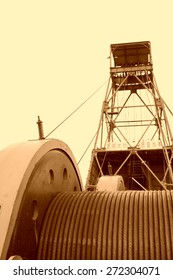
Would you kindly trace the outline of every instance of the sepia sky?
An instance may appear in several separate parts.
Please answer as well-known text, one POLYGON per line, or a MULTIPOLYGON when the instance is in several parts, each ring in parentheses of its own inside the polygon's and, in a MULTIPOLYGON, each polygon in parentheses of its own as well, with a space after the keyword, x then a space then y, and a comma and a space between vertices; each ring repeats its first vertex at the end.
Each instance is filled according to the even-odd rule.
MULTIPOLYGON (((45 136, 60 123, 103 84, 109 79, 109 44, 142 41, 151 41, 154 72, 161 95, 173 111, 172 69, 173 65, 173 22, 172 11, 173 5, 171 0, 160 1, 152 0, 141 1, 93 0, 84 1, 80 0, 67 1, 53 0, 1 0, 0 5, 0 109, 0 149, 14 143, 38 138, 37 125, 37 115, 43 121, 45 136)), ((49 137, 59 139, 67 143, 78 161, 96 132, 100 115, 102 102, 106 92, 106 83, 90 100, 49 137)), ((89 151, 84 157, 79 165, 84 184, 89 164, 92 145, 89 151)))

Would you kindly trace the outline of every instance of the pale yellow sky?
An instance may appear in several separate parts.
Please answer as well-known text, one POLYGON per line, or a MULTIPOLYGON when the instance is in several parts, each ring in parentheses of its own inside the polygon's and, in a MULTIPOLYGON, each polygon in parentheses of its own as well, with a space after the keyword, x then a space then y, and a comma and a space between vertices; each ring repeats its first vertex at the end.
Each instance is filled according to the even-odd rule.
MULTIPOLYGON (((173 95, 171 85, 172 79, 173 51, 173 37, 172 32, 173 22, 172 11, 173 5, 171 0, 159 1, 153 0, 139 1, 135 0, 127 1, 107 0, 103 1, 93 0, 83 1, 76 0, 70 1, 18 0, 0 1, 0 75, 1 79, 0 86, 1 103, 0 108, 0 129, 1 133, 0 150, 11 143, 38 138, 36 122, 38 114, 44 122, 45 136, 109 78, 109 47, 111 43, 117 43, 147 40, 151 41, 155 76, 162 96, 173 110, 173 95)), ((97 128, 102 102, 105 95, 106 85, 90 101, 50 136, 60 139, 68 144, 77 160, 78 161, 95 133, 97 128)), ((90 151, 84 158, 79 166, 84 182, 89 165, 90 151)))

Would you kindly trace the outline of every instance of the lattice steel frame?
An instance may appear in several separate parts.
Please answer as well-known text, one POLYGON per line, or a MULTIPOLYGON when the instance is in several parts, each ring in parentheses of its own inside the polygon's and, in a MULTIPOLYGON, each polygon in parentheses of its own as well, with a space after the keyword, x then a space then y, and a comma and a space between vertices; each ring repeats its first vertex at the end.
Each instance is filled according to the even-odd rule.
POLYGON ((172 153, 173 141, 171 129, 168 120, 165 103, 161 96, 154 76, 150 42, 144 42, 120 44, 112 44, 110 47, 110 77, 104 101, 103 102, 100 120, 96 137, 87 180, 87 184, 91 184, 90 176, 91 176, 93 160, 97 161, 100 172, 100 175, 104 175, 97 158, 97 150, 107 150, 111 144, 116 143, 116 147, 124 145, 129 150, 129 154, 125 161, 116 172, 116 175, 131 155, 135 153, 139 160, 143 161, 138 152, 139 148, 145 143, 157 143, 164 152, 164 156, 167 167, 164 176, 162 180, 158 179, 146 163, 142 162, 148 170, 155 178, 161 186, 165 189, 167 184, 173 185, 173 174, 171 165, 172 159, 172 153), (135 131, 135 139, 133 142, 129 137, 132 130, 135 131), (170 179, 165 183, 167 175, 170 179), (171 156, 168 152, 171 148, 171 156))

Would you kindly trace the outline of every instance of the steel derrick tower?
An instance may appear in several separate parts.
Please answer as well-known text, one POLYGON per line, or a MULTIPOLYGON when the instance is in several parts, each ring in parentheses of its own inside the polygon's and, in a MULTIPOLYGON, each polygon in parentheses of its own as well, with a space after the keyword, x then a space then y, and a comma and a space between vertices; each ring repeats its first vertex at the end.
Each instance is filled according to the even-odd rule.
POLYGON ((148 190, 159 189, 172 189, 173 180, 172 163, 172 135, 166 112, 166 108, 165 103, 160 94, 154 76, 150 41, 143 42, 116 44, 111 44, 110 49, 110 78, 107 89, 105 98, 103 102, 100 120, 90 164, 86 185, 90 189, 95 189, 100 177, 106 175, 122 175, 127 189, 140 189, 143 187, 148 190))

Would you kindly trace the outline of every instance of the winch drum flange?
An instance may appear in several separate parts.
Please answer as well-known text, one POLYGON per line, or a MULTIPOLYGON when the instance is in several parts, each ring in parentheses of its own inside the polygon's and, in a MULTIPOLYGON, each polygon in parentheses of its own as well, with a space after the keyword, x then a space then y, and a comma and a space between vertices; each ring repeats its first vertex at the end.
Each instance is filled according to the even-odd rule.
POLYGON ((63 142, 59 140, 41 140, 39 141, 30 141, 14 145, 7 148, 0 152, 0 203, 1 207, 0 220, 1 229, 0 252, 1 259, 7 259, 14 255, 18 255, 25 259, 36 259, 36 255, 39 233, 47 207, 56 194, 61 191, 82 191, 82 182, 76 161, 69 147, 63 142))

